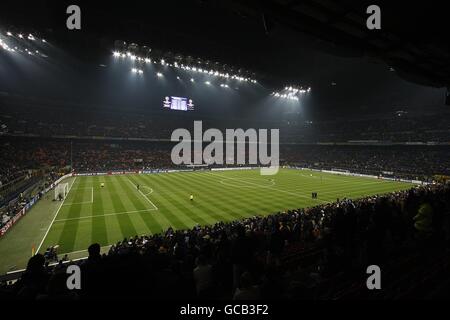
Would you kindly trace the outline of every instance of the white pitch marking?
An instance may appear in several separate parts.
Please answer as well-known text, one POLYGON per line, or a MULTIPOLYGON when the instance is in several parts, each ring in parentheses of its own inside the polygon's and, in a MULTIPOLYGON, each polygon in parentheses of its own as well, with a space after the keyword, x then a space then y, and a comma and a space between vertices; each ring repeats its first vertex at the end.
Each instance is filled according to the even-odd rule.
MULTIPOLYGON (((273 186, 263 186, 253 183, 243 180, 239 180, 253 185, 254 185, 261 188, 268 189, 284 193, 303 198, 310 199, 310 198, 301 194, 289 192, 289 191, 282 190, 273 188, 273 186)), ((328 201, 325 201, 317 199, 318 201, 319 202, 324 203, 328 203, 328 201)), ((227 177, 229 179, 241 179, 243 178, 239 178, 227 177)), ((207 174, 215 176, 215 175, 211 173, 205 172, 205 174, 207 174)), ((237 186, 236 188, 238 188, 237 186)))
POLYGON ((72 183, 72 184, 69 189, 65 199, 62 201, 55 214, 55 215, 52 220, 45 234, 36 251, 36 253, 38 253, 45 239, 48 234, 48 233, 56 218, 60 210, 63 205, 65 200, 69 194, 73 185, 75 182, 77 178, 76 176, 75 178, 72 183))
MULTIPOLYGON (((139 193, 156 209, 154 210, 158 210, 158 207, 145 195, 142 191, 138 189, 139 193)), ((127 177, 128 181, 135 187, 136 187, 134 183, 127 177)))
MULTIPOLYGON (((80 202, 70 203, 65 203, 64 206, 74 205, 85 204, 92 204, 93 202, 93 187, 91 187, 91 200, 89 201, 80 202)), ((89 187, 85 188, 78 188, 74 189, 74 191, 88 189, 89 187)))
POLYGON ((99 215, 81 216, 82 217, 71 218, 59 219, 55 220, 55 222, 59 222, 76 220, 87 219, 99 217, 111 216, 128 214, 133 213, 143 212, 156 210, 158 209, 150 208, 148 209, 138 210, 130 211, 118 212, 110 213, 99 215))

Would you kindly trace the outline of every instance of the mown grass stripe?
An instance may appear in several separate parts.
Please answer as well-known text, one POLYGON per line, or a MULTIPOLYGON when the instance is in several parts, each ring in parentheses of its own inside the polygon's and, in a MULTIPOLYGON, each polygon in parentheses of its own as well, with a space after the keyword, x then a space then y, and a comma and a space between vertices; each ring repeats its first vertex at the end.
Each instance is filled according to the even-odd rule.
MULTIPOLYGON (((288 208, 287 203, 298 203, 301 199, 297 198, 293 195, 289 194, 283 194, 281 195, 277 193, 271 192, 271 188, 262 186, 263 187, 252 186, 252 189, 245 186, 241 188, 237 186, 223 185, 227 189, 232 190, 231 194, 227 194, 228 199, 238 199, 243 200, 237 204, 247 206, 252 208, 253 214, 246 214, 246 216, 250 216, 254 214, 270 214, 277 210, 284 210, 288 208), (260 189, 265 190, 265 195, 261 194, 260 189)), ((215 177, 211 175, 204 175, 202 179, 210 179, 213 185, 215 177)), ((220 184, 221 179, 215 181, 220 184)))
MULTIPOLYGON (((193 224, 187 224, 178 217, 172 210, 168 208, 171 203, 164 198, 163 201, 157 201, 160 200, 156 197, 152 197, 153 201, 159 209, 157 214, 163 215, 169 221, 171 226, 176 229, 186 229, 193 224)), ((135 183, 140 180, 140 184, 145 184, 149 182, 141 176, 130 176, 130 179, 135 183)), ((152 184, 158 189, 158 185, 153 179, 152 184)), ((182 214, 178 209, 177 212, 182 214)))
MULTIPOLYGON (((207 209, 201 205, 201 202, 195 200, 194 196, 194 201, 190 201, 189 198, 190 193, 186 191, 184 198, 172 196, 169 192, 164 196, 169 199, 170 199, 171 203, 184 213, 186 216, 188 212, 190 218, 197 224, 204 225, 212 224, 219 219, 224 217, 211 212, 211 210, 207 209)), ((173 179, 175 185, 179 188, 184 188, 188 186, 192 187, 192 184, 184 183, 184 181, 179 180, 175 178, 171 178, 173 179)), ((163 181, 165 180, 160 180, 160 186, 163 185, 168 188, 171 186, 167 184, 163 181)))
MULTIPOLYGON (((153 207, 149 207, 149 204, 143 200, 138 197, 142 196, 135 191, 137 190, 133 190, 131 186, 127 177, 119 177, 119 182, 123 189, 126 190, 128 197, 133 205, 135 210, 150 209, 154 209, 153 207)), ((154 218, 155 210, 150 210, 146 212, 137 212, 136 216, 140 217, 141 221, 146 225, 148 232, 155 233, 159 232, 163 229, 159 222, 154 218)))
POLYGON ((198 188, 198 186, 202 186, 205 189, 196 197, 199 199, 207 199, 195 204, 202 208, 217 221, 221 221, 223 219, 227 221, 240 219, 249 215, 243 212, 243 207, 248 208, 247 204, 237 200, 244 200, 245 195, 234 195, 234 204, 230 203, 231 196, 229 192, 225 192, 218 187, 207 183, 203 179, 205 178, 185 179, 180 175, 172 177, 175 179, 182 179, 183 184, 189 185, 194 189, 198 188))
MULTIPOLYGON (((115 212, 131 211, 123 204, 123 197, 116 197, 117 189, 115 185, 118 182, 116 181, 117 177, 111 177, 107 187, 110 191, 109 195, 111 199, 115 212)), ((127 215, 116 215, 114 217, 119 224, 122 235, 122 238, 133 236, 137 234, 136 230, 129 216, 127 215)))
MULTIPOLYGON (((79 220, 71 220, 65 222, 58 242, 59 247, 59 252, 69 252, 74 250, 75 241, 77 236, 79 224, 79 220)), ((83 206, 79 204, 75 204, 67 207, 68 213, 67 218, 73 219, 79 217, 83 206)), ((74 202, 81 202, 84 197, 84 192, 77 192, 74 196, 74 202)), ((86 180, 79 180, 78 186, 85 186, 86 180)))
POLYGON ((104 216, 102 216, 104 209, 103 205, 104 201, 103 196, 103 192, 99 189, 100 183, 100 178, 97 176, 93 178, 93 188, 95 188, 94 197, 94 202, 92 206, 91 215, 93 216, 91 220, 92 227, 91 240, 92 243, 98 243, 102 246, 108 245, 108 241, 106 221, 104 216))

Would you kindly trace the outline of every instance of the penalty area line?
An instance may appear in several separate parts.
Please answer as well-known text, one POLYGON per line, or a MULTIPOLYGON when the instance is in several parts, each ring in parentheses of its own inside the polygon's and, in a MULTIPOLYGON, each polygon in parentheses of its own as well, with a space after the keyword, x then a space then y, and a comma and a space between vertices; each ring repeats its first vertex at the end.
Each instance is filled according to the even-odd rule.
POLYGON ((140 210, 128 211, 118 212, 102 214, 98 215, 92 215, 79 217, 73 218, 56 219, 54 222, 63 222, 67 221, 80 220, 87 219, 104 217, 111 216, 122 215, 134 213, 144 212, 158 210, 153 208, 149 208, 147 209, 140 210))
POLYGON ((34 252, 38 253, 40 249, 52 226, 55 221, 56 218, 59 213, 59 212, 63 205, 65 200, 69 194, 77 178, 78 177, 75 177, 70 187, 66 196, 58 208, 50 224, 45 233, 43 238, 40 243, 36 251, 34 252))
MULTIPOLYGON (((156 209, 154 210, 158 210, 158 207, 144 194, 141 190, 137 189, 140 194, 156 209)), ((132 182, 132 180, 127 177, 128 181, 135 187, 137 186, 132 182)))
MULTIPOLYGON (((91 187, 91 200, 89 201, 80 202, 66 203, 62 206, 80 205, 85 204, 92 204, 94 203, 93 192, 93 187, 91 187)), ((89 189, 89 187, 85 188, 81 188, 81 190, 89 189)), ((75 189, 75 191, 78 190, 80 190, 80 188, 75 189)))

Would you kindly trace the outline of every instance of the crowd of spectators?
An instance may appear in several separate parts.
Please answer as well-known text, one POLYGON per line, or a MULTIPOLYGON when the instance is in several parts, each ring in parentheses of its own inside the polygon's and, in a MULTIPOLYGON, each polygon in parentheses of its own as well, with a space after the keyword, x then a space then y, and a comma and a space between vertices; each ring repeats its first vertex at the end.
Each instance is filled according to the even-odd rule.
MULTIPOLYGON (((4 134, 25 135, 31 135, 43 137, 61 136, 72 137, 96 137, 152 139, 170 139, 171 133, 178 128, 191 128, 194 120, 198 120, 198 116, 184 113, 149 113, 116 109, 112 112, 107 112, 101 109, 77 107, 79 108, 41 106, 30 108, 29 104, 23 105, 18 104, 10 107, 4 106, 0 118, 0 122, 7 128, 4 134)), ((323 121, 310 121, 303 119, 274 120, 258 118, 235 119, 217 118, 205 115, 201 116, 204 128, 217 128, 223 130, 227 128, 279 128, 281 140, 285 142, 310 143, 323 142, 343 142, 359 140, 372 141, 411 142, 449 142, 448 138, 450 133, 450 112, 438 112, 427 114, 410 114, 399 116, 394 113, 370 118, 346 118, 323 121)))
POLYGON ((46 167, 63 167, 67 165, 68 155, 68 148, 64 143, 53 141, 35 139, 29 140, 8 139, 0 138, 0 188, 19 178, 28 178, 32 176, 32 170, 37 170, 46 167))
MULTIPOLYGON (((0 155, 0 170, 9 174, 0 176, 3 186, 11 181, 9 177, 19 177, 26 178, 32 171, 48 167, 56 170, 73 166, 73 170, 77 172, 109 171, 120 170, 141 170, 174 168, 171 158, 171 151, 174 144, 169 142, 127 141, 107 141, 52 139, 25 139, 2 137, 0 143, 3 151, 0 155)), ((292 165, 310 168, 323 169, 338 169, 361 173, 416 179, 432 180, 434 175, 450 175, 450 149, 445 146, 387 146, 383 147, 367 146, 291 145, 280 145, 280 159, 281 165, 292 165)))
POLYGON ((366 174, 406 178, 414 180, 432 180, 434 175, 450 175, 450 148, 446 147, 397 146, 396 147, 364 146, 307 146, 305 147, 291 147, 281 148, 280 155, 282 162, 303 167, 328 170, 337 169, 366 174))
POLYGON ((378 118, 371 117, 363 119, 357 118, 347 118, 324 121, 313 121, 296 122, 288 121, 282 128, 286 128, 284 137, 286 141, 299 142, 332 142, 363 141, 415 142, 449 142, 450 130, 449 121, 450 117, 449 113, 433 113, 431 114, 410 115, 400 116, 394 114, 382 115, 378 118))
POLYGON ((4 226, 12 219, 36 196, 42 196, 45 189, 51 186, 61 175, 61 173, 53 171, 45 173, 41 172, 26 180, 24 180, 24 184, 19 185, 19 189, 15 190, 15 192, 11 190, 11 194, 17 195, 4 199, 3 197, 7 195, 6 191, 0 194, 0 229, 4 226))
MULTIPOLYGON (((389 266, 412 255, 420 257, 415 268, 437 257, 448 257, 450 234, 450 189, 448 185, 429 185, 386 195, 374 196, 354 201, 346 199, 308 209, 300 209, 277 213, 266 217, 257 216, 243 220, 194 228, 190 230, 168 230, 162 234, 132 237, 119 242, 112 246, 107 254, 100 255, 100 245, 94 244, 89 247, 89 259, 76 263, 82 267, 82 290, 69 291, 66 286, 66 265, 61 262, 54 267, 48 267, 43 256, 37 255, 30 259, 26 271, 17 283, 3 287, 2 294, 8 298, 39 299, 75 299, 116 297, 139 297, 162 299, 192 298, 209 299, 238 299, 330 298, 339 284, 328 282, 344 274, 355 281, 359 281, 359 275, 368 265, 375 264, 390 270, 389 266)), ((390 293, 385 287, 383 294, 390 293)), ((402 270, 403 275, 410 270, 402 270)))

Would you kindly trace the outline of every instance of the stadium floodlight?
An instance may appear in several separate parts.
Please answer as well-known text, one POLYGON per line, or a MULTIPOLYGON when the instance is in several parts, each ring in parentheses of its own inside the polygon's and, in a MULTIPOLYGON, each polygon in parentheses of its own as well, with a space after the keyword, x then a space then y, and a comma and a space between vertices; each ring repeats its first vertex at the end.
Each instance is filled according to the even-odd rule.
POLYGON ((23 39, 23 35, 22 34, 18 34, 18 37, 22 39, 23 39))
POLYGON ((210 85, 211 84, 210 81, 205 81, 206 86, 207 85, 210 85))
POLYGON ((151 63, 151 59, 150 58, 146 58, 144 59, 145 63, 151 63))
POLYGON ((114 57, 120 57, 121 55, 121 53, 117 51, 114 51, 113 54, 114 57))
POLYGON ((34 41, 35 39, 33 35, 31 34, 28 35, 28 40, 34 41))
POLYGON ((139 74, 143 74, 143 70, 137 68, 133 68, 132 67, 131 72, 137 74, 135 73, 139 74))
POLYGON ((180 77, 179 76, 175 77, 179 80, 180 80, 180 77))
POLYGON ((44 43, 48 42, 44 39, 42 39, 42 42, 44 43))
POLYGON ((157 77, 163 77, 163 74, 159 72, 157 73, 157 77))
POLYGON ((191 78, 190 80, 191 82, 195 82, 194 78, 191 78))
POLYGON ((12 33, 8 31, 7 34, 8 36, 12 36, 13 34, 12 33))
POLYGON ((163 59, 160 60, 161 65, 165 65, 165 60, 163 59))

